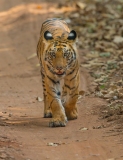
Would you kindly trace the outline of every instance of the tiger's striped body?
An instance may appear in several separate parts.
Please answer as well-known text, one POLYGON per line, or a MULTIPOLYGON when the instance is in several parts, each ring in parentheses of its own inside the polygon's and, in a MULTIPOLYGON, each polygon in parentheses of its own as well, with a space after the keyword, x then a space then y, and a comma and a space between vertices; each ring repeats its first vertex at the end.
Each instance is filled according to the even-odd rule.
POLYGON ((44 98, 44 117, 52 117, 52 119, 49 124, 50 127, 65 126, 68 118, 68 120, 72 119, 76 119, 78 114, 77 112, 77 108, 76 103, 78 98, 79 78, 79 71, 78 56, 76 48, 76 35, 75 31, 70 31, 70 30, 65 22, 61 20, 57 19, 49 19, 43 23, 42 26, 39 41, 37 47, 37 55, 39 59, 41 67, 41 72, 43 88, 44 98), (64 81, 63 89, 61 94, 60 86, 60 82, 62 78, 64 81))

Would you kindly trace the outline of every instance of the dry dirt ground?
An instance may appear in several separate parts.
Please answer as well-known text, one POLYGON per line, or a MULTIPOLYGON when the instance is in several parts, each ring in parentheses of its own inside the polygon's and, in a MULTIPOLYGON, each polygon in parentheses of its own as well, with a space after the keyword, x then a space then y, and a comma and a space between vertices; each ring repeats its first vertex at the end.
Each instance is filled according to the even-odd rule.
MULTIPOLYGON (((57 10, 56 7, 57 3, 52 3, 52 1, 45 1, 13 0, 6 1, 4 0, 0 0, 0 160, 46 160, 44 159, 54 160, 123 160, 123 136, 122 132, 118 132, 118 126, 113 122, 107 122, 103 119, 100 118, 99 113, 101 107, 103 107, 106 102, 101 99, 87 96, 80 99, 78 104, 79 112, 79 118, 73 121, 69 121, 66 127, 60 128, 49 128, 48 125, 49 119, 43 119, 43 102, 36 101, 36 97, 42 97, 42 90, 41 79, 39 69, 36 65, 38 61, 36 57, 27 61, 27 57, 36 52, 36 47, 42 22, 49 17, 55 17, 56 12, 63 12, 63 10, 57 10)), ((81 89, 86 90, 90 89, 91 80, 88 74, 85 70, 81 70, 81 89)), ((82 53, 80 50, 80 56, 82 59, 82 53)))

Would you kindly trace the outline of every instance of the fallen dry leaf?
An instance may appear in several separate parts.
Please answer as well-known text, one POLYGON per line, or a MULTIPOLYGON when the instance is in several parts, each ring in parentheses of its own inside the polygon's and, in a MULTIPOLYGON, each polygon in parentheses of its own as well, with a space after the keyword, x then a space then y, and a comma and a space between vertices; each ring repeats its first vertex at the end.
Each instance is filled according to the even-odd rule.
POLYGON ((38 97, 35 99, 39 101, 39 102, 43 101, 43 99, 39 97, 38 97))

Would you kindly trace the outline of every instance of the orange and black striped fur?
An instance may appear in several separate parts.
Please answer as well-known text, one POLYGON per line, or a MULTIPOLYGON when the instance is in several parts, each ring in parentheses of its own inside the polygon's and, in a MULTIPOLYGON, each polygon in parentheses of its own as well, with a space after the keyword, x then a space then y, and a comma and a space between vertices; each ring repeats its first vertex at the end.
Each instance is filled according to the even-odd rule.
POLYGON ((52 117, 51 121, 49 122, 49 126, 52 127, 66 126, 67 120, 69 120, 76 119, 78 115, 77 110, 76 102, 77 102, 79 91, 79 72, 78 55, 76 47, 76 42, 77 36, 75 31, 73 29, 71 32, 65 21, 59 19, 53 18, 54 19, 49 19, 44 22, 41 29, 39 41, 37 47, 37 55, 39 59, 41 67, 41 72, 43 88, 44 96, 44 117, 52 117), (60 88, 60 83, 62 79, 64 80, 64 86, 63 84, 62 94, 60 88))

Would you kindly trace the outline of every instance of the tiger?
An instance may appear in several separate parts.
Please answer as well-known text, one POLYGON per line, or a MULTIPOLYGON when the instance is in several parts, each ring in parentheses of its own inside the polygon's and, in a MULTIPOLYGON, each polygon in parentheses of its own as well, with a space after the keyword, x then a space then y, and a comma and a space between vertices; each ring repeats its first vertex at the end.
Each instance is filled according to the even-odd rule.
POLYGON ((41 71, 40 69, 42 80, 43 91, 44 99, 44 118, 51 118, 50 122, 49 123, 49 127, 65 127, 68 121, 68 120, 72 120, 77 119, 78 115, 77 102, 79 94, 79 69, 78 54, 76 45, 77 39, 77 34, 74 30, 70 30, 67 23, 63 20, 58 18, 50 18, 43 22, 41 29, 40 34, 39 40, 37 46, 37 56, 39 60, 41 71), (61 85, 60 85, 63 80, 63 86, 61 90, 61 85))

